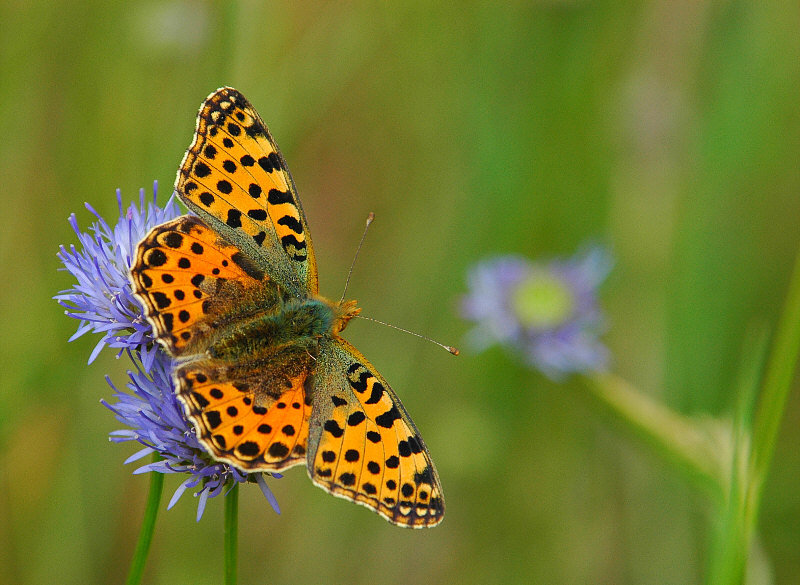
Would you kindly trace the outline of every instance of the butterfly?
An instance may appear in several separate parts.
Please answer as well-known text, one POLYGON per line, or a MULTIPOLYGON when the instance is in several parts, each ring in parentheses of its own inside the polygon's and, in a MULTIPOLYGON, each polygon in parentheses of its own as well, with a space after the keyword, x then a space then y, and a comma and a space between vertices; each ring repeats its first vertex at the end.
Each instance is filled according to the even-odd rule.
POLYGON ((173 375, 177 395, 203 446, 213 458, 245 472, 274 472, 305 463, 312 482, 332 494, 369 507, 396 525, 418 528, 436 525, 443 519, 444 501, 439 477, 423 440, 399 399, 374 366, 339 334, 360 311, 355 301, 334 302, 318 295, 318 271, 307 223, 293 180, 282 155, 261 117, 239 91, 226 86, 212 93, 200 107, 194 138, 179 167, 175 189, 192 213, 153 228, 139 244, 131 270, 131 284, 159 343, 175 360, 173 375))

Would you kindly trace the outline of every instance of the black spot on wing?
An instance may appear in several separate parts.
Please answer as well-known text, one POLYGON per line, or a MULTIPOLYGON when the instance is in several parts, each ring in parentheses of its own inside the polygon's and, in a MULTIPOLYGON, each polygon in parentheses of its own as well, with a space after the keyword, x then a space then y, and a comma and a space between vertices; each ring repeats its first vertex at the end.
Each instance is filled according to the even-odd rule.
POLYGON ((211 403, 201 394, 197 392, 192 392, 192 398, 199 408, 204 408, 211 403))
POLYGON ((260 450, 259 445, 252 441, 245 441, 239 445, 236 449, 241 455, 248 456, 254 456, 258 454, 260 450))
POLYGON ((289 215, 285 215, 278 220, 277 223, 287 227, 293 231, 298 234, 303 234, 303 229, 302 224, 295 218, 289 215))
POLYGON ((240 252, 236 252, 231 257, 234 263, 238 265, 241 269, 251 277, 260 281, 264 279, 264 273, 251 259, 240 252))
POLYGON ((375 418, 376 424, 384 428, 391 428, 396 420, 400 420, 401 416, 395 405, 392 405, 391 409, 382 414, 375 418))
POLYGON ((267 199, 270 204, 275 205, 286 203, 293 203, 292 197, 290 191, 281 191, 277 189, 273 188, 268 193, 267 199))
POLYGON ((339 476, 339 480, 341 484, 348 487, 354 485, 356 478, 353 473, 345 472, 347 473, 343 473, 339 476))
POLYGON ((385 390, 384 389, 383 385, 378 382, 375 382, 372 387, 371 396, 364 402, 367 404, 377 404, 381 399, 385 390))
POLYGON ((210 429, 212 430, 221 424, 222 420, 219 412, 212 410, 213 411, 208 411, 203 415, 210 429))
POLYGON ((158 249, 152 249, 146 258, 147 265, 151 267, 156 267, 164 265, 167 261, 167 256, 162 250, 158 249))
POLYGON ((269 455, 276 458, 284 458, 288 455, 290 451, 288 447, 284 444, 280 442, 275 442, 270 445, 268 451, 269 455))
POLYGON ((227 225, 233 228, 238 228, 242 226, 241 219, 241 211, 234 209, 228 209, 228 216, 226 220, 227 225))
POLYGON ((426 466, 422 472, 415 473, 414 477, 414 481, 416 485, 425 484, 429 485, 433 485, 433 475, 432 470, 430 466, 426 466))
POLYGON ((211 170, 209 166, 202 162, 197 162, 194 167, 194 172, 197 177, 203 178, 211 174, 211 170))
POLYGON ((327 420, 324 425, 324 430, 330 433, 333 437, 338 438, 342 437, 344 431, 335 420, 327 420))
POLYGON ((255 119, 251 125, 246 127, 245 130, 248 136, 253 137, 262 136, 266 136, 266 130, 259 120, 255 119))
POLYGON ((171 304, 171 300, 162 292, 152 292, 152 298, 156 305, 159 309, 163 309, 167 307, 171 304))
POLYGON ((175 249, 180 248, 183 241, 183 237, 180 233, 176 232, 169 232, 164 239, 164 243, 169 247, 175 249))
POLYGON ((270 173, 283 168, 280 157, 278 156, 277 152, 271 152, 268 156, 262 157, 258 160, 258 163, 265 172, 270 173))
POLYGON ((348 426, 356 426, 363 422, 366 418, 365 414, 361 411, 355 411, 348 417, 347 422, 348 426))

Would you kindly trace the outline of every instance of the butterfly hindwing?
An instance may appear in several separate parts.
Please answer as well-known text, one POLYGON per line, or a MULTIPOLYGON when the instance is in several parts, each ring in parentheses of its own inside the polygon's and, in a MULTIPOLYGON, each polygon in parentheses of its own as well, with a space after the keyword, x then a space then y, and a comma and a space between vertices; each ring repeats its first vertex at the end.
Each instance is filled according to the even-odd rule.
POLYGON ((198 113, 195 137, 182 162, 176 179, 176 189, 182 200, 214 229, 252 258, 291 294, 317 293, 317 268, 306 221, 293 180, 278 147, 258 114, 241 93, 232 88, 224 87, 217 90, 206 99, 198 113))
POLYGON ((177 369, 175 376, 177 381, 179 399, 184 403, 188 418, 194 423, 200 443, 218 460, 226 462, 244 471, 277 471, 305 462, 311 405, 305 386, 307 375, 305 371, 288 381, 282 393, 275 397, 255 392, 247 382, 229 379, 224 368, 200 362, 188 364, 177 369))
POLYGON ((434 526, 441 521, 444 511, 442 489, 432 460, 415 426, 391 388, 364 356, 339 336, 321 344, 315 376, 312 418, 309 425, 308 472, 314 483, 333 494, 370 507, 395 524, 412 527, 434 526))

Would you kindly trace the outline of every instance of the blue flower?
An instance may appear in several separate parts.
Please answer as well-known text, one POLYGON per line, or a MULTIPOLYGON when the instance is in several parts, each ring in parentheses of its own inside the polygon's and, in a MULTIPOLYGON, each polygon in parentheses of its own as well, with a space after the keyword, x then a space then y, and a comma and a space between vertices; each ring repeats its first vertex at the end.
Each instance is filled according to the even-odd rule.
POLYGON ((59 269, 69 271, 77 280, 77 284, 54 297, 65 310, 67 315, 80 320, 79 328, 69 341, 74 340, 89 332, 102 333, 101 338, 90 355, 88 363, 92 363, 104 346, 119 348, 118 357, 125 349, 142 351, 144 362, 149 369, 156 351, 154 345, 148 352, 147 347, 153 341, 151 328, 142 315, 142 308, 132 295, 128 273, 136 247, 152 227, 179 216, 180 211, 173 197, 162 210, 155 204, 157 185, 154 185, 153 201, 145 205, 144 189, 140 191, 139 209, 133 205, 124 211, 119 189, 117 195, 120 217, 113 229, 87 202, 86 206, 97 218, 86 233, 80 230, 74 213, 70 215, 69 221, 79 240, 79 245, 61 246, 57 256, 65 266, 59 269))
POLYGON ((86 232, 80 231, 74 213, 69 220, 78 237, 79 246, 61 247, 58 256, 66 270, 76 278, 77 284, 53 297, 66 309, 67 315, 81 321, 70 341, 90 332, 103 334, 88 359, 91 364, 105 345, 118 349, 117 357, 125 353, 130 356, 136 369, 128 373, 127 390, 118 390, 107 376, 117 402, 101 401, 127 429, 111 432, 110 439, 115 442, 137 442, 143 447, 124 462, 128 463, 157 452, 163 460, 138 467, 134 472, 184 473, 190 476, 177 488, 167 508, 172 507, 186 490, 199 487, 197 519, 201 519, 208 498, 226 493, 232 482, 256 481, 274 509, 279 513, 277 502, 266 483, 262 473, 244 473, 227 464, 214 461, 198 443, 193 425, 186 419, 182 406, 177 399, 171 374, 173 367, 172 359, 153 340, 152 329, 144 317, 141 305, 133 296, 129 280, 129 270, 138 244, 153 227, 181 215, 173 195, 162 209, 156 203, 158 185, 154 185, 153 200, 147 203, 142 189, 138 207, 133 204, 124 210, 119 189, 117 193, 119 218, 113 228, 87 203, 86 207, 98 218, 86 232))
POLYGON ((522 355, 526 362, 554 380, 560 380, 569 373, 604 370, 609 360, 609 352, 598 338, 604 327, 604 319, 597 302, 597 289, 609 273, 612 263, 610 255, 604 248, 593 246, 567 259, 554 259, 548 262, 532 262, 521 256, 499 256, 481 261, 472 267, 467 277, 469 292, 462 300, 462 315, 478 325, 469 333, 469 344, 480 351, 496 343, 509 347, 522 355))

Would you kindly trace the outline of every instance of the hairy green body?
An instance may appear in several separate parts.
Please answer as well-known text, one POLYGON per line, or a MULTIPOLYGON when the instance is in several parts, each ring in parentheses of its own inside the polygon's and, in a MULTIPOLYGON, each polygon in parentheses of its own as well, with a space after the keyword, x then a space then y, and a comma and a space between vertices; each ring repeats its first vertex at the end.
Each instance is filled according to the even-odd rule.
POLYGON ((315 346, 320 338, 331 333, 336 317, 332 306, 326 300, 310 298, 284 300, 271 312, 263 312, 252 316, 248 319, 230 324, 219 331, 208 349, 208 356, 224 362, 235 362, 244 359, 256 359, 294 346, 308 350, 315 346))
POLYGON ((300 377, 304 378, 307 400, 311 401, 314 391, 313 383, 320 343, 325 338, 330 339, 344 328, 348 320, 358 313, 355 302, 333 303, 322 297, 295 297, 282 294, 278 287, 269 286, 258 289, 246 289, 234 283, 220 283, 217 292, 218 305, 211 308, 212 320, 204 335, 197 337, 199 359, 183 367, 201 366, 213 380, 231 379, 240 381, 240 387, 253 391, 257 405, 266 406, 276 399, 300 377))

